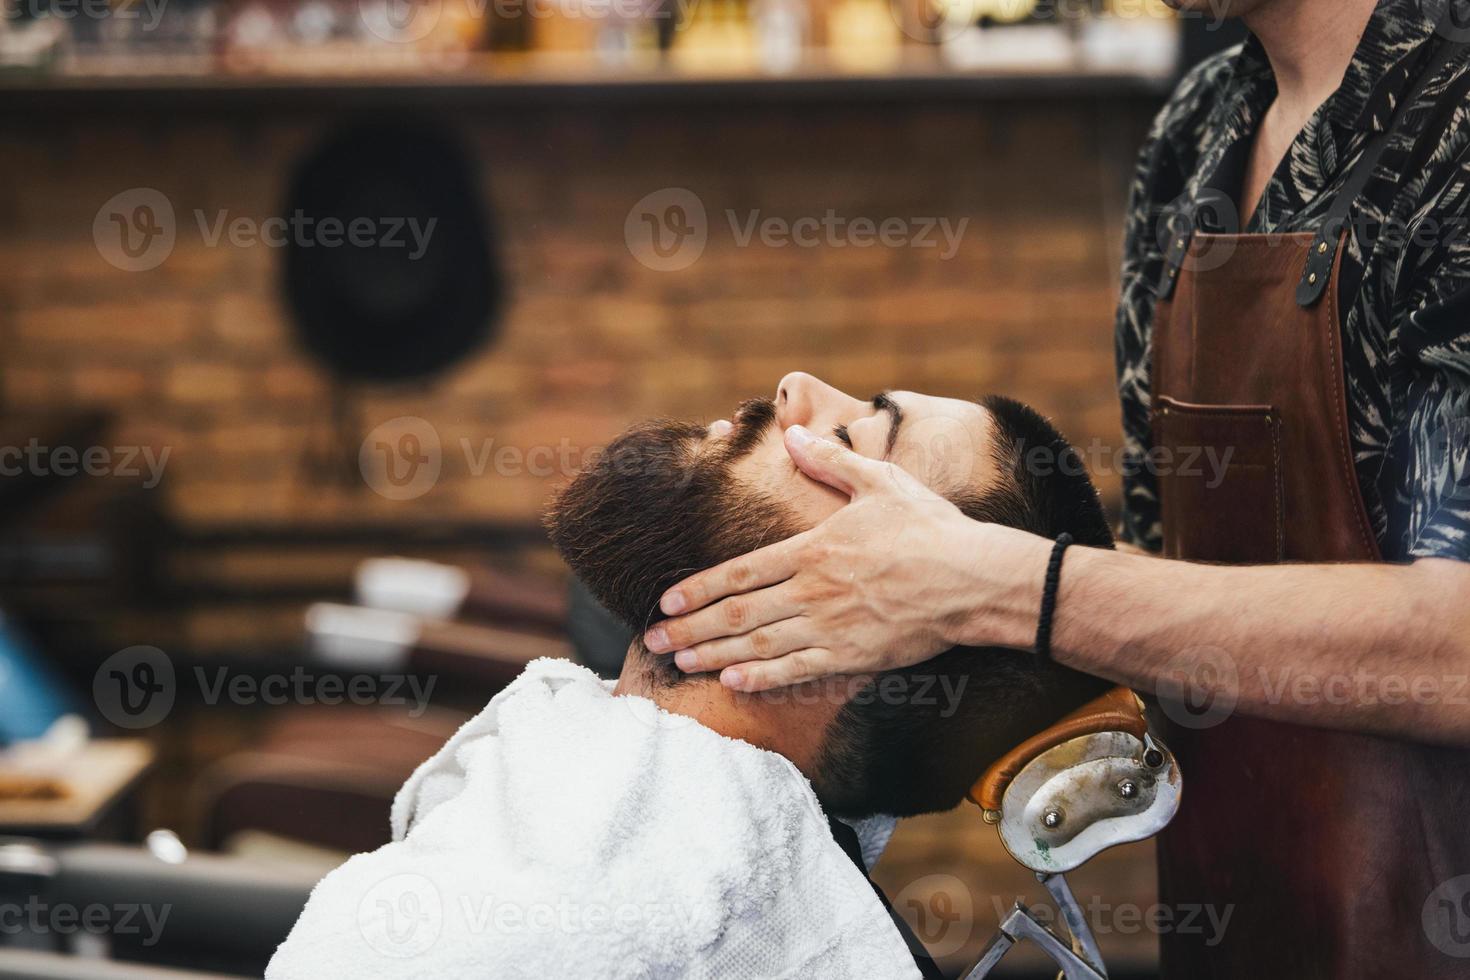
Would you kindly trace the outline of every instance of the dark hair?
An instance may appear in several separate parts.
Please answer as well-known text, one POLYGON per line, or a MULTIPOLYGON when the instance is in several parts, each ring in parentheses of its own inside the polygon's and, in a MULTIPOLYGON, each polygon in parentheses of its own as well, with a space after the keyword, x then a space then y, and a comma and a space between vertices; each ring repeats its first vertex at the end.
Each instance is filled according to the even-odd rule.
MULTIPOLYGON (((992 648, 954 647, 923 663, 878 674, 867 688, 842 707, 829 725, 813 780, 824 806, 836 815, 854 817, 884 812, 901 816, 949 809, 958 804, 990 763, 1052 722, 1107 690, 1108 683, 1050 663, 1039 663, 1030 653, 992 648)), ((997 485, 955 502, 972 519, 1010 525, 1051 539, 1066 531, 1080 544, 1112 548, 1112 537, 1101 503, 1078 454, 1050 422, 1029 407, 1006 397, 992 396, 981 400, 995 426, 992 448, 1003 480, 997 485)))
POLYGON ((1053 424, 1031 407, 1004 396, 992 395, 979 401, 996 425, 992 447, 999 472, 1006 478, 1004 483, 971 499, 957 499, 956 504, 973 519, 1002 524, 1052 538, 1064 532, 1071 534, 1078 544, 1111 549, 1113 538, 1103 507, 1080 456, 1053 424))

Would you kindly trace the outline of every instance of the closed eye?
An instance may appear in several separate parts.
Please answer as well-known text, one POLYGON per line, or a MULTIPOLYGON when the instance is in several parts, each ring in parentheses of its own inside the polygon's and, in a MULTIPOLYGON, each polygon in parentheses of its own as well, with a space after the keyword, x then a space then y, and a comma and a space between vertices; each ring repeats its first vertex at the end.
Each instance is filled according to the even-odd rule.
POLYGON ((833 433, 834 437, 841 442, 848 448, 852 449, 852 442, 846 424, 839 424, 834 428, 833 433))

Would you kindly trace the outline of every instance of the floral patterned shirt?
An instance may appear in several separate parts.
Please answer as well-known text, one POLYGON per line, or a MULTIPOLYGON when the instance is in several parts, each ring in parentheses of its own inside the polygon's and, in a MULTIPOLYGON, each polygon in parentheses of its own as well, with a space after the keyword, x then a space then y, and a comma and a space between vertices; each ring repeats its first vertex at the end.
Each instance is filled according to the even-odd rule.
MULTIPOLYGON (((1406 110, 1353 214, 1343 260, 1340 302, 1349 422, 1359 484, 1383 554, 1388 561, 1433 556, 1470 560, 1470 123, 1470 55, 1462 51, 1406 110)), ((1236 200, 1255 128, 1276 94, 1274 77, 1259 41, 1252 39, 1201 64, 1187 75, 1156 119, 1134 175, 1116 326, 1116 365, 1125 436, 1123 539, 1156 552, 1162 543, 1156 482, 1144 464, 1150 444, 1152 324, 1169 232, 1163 224, 1170 209, 1212 187, 1226 200, 1236 200)), ((1438 44, 1470 40, 1470 20, 1441 21, 1437 0, 1380 0, 1339 89, 1317 110, 1296 138, 1242 230, 1256 233, 1315 231, 1371 135, 1386 128, 1398 102, 1410 93, 1438 44)), ((1208 231, 1242 231, 1235 216, 1216 214, 1208 231)))

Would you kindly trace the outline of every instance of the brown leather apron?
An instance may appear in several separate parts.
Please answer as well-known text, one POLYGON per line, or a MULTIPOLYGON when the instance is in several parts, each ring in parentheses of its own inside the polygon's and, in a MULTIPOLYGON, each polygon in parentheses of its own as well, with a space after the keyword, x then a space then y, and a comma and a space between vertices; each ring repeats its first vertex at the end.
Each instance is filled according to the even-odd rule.
MULTIPOLYGON (((1181 811, 1160 840, 1160 894, 1176 925, 1161 936, 1164 976, 1170 978, 1470 978, 1470 959, 1454 958, 1431 942, 1426 925, 1432 891, 1448 879, 1470 873, 1470 753, 1270 722, 1235 715, 1215 726, 1175 726, 1168 741, 1180 760, 1185 788, 1181 811), (1182 928, 1187 913, 1206 904, 1227 921, 1221 938, 1212 929, 1182 928)), ((1172 241, 1153 332, 1153 427, 1166 557, 1236 563, 1379 561, 1380 555, 1358 487, 1347 420, 1338 294, 1344 219, 1366 183, 1387 139, 1380 133, 1319 232, 1281 236, 1186 233, 1172 241), (1208 465, 1182 465, 1210 450, 1228 463, 1217 486, 1208 465)), ((1287 675, 1288 657, 1268 675, 1274 685, 1287 675)), ((1442 49, 1425 77, 1451 57, 1442 49)))

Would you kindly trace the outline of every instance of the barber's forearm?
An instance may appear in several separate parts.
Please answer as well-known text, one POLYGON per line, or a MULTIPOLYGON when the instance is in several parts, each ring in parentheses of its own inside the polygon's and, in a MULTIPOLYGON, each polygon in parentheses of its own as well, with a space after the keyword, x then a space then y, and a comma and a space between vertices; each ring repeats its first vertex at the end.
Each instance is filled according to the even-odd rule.
POLYGON ((1371 732, 1428 741, 1470 745, 1470 565, 1446 560, 1424 560, 1411 565, 1295 565, 1232 567, 1195 564, 1074 547, 1064 563, 1053 635, 1053 656, 1061 663, 1154 693, 1161 678, 1187 665, 1187 656, 1203 654, 1227 665, 1223 675, 1239 712, 1296 723, 1371 732))
POLYGON ((1143 556, 1153 556, 1152 552, 1126 541, 1120 540, 1115 542, 1115 547, 1118 552, 1123 554, 1143 556))

